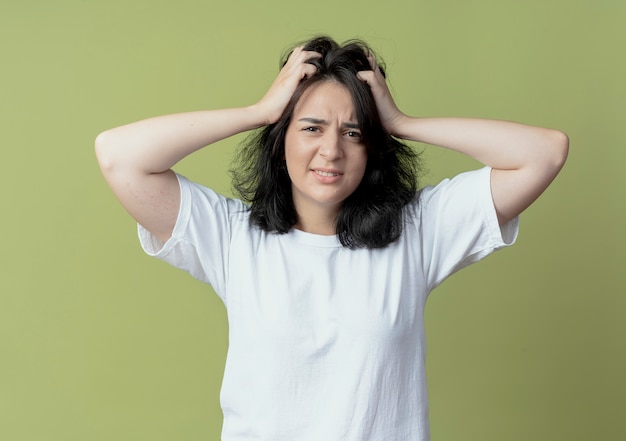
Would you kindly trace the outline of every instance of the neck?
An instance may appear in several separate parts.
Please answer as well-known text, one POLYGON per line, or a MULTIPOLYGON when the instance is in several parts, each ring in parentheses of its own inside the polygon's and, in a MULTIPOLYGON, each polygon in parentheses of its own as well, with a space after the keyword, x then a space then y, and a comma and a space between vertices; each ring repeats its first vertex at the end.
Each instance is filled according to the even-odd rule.
POLYGON ((308 233, 320 235, 331 236, 336 235, 336 216, 331 217, 327 216, 314 217, 312 216, 305 217, 303 216, 299 216, 298 221, 293 227, 297 229, 308 233))

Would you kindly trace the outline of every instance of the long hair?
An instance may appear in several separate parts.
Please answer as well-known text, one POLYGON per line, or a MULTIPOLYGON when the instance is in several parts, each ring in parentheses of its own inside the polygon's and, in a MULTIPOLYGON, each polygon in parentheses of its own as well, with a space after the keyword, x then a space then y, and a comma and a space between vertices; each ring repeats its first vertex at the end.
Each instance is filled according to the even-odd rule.
MULTIPOLYGON (((304 50, 319 52, 321 57, 307 61, 317 67, 316 73, 302 80, 278 121, 255 132, 244 141, 235 159, 231 172, 234 188, 243 200, 250 204, 250 223, 266 231, 282 234, 288 232, 299 219, 293 203, 291 184, 284 161, 286 132, 296 105, 304 92, 313 85, 326 81, 334 81, 346 87, 352 98, 367 154, 366 170, 359 186, 344 202, 336 220, 336 232, 342 245, 351 248, 382 248, 398 239, 402 233, 404 220, 403 207, 416 195, 419 164, 419 155, 408 146, 390 135, 382 125, 373 96, 368 85, 357 77, 357 72, 371 69, 367 57, 373 51, 362 41, 352 40, 340 45, 328 37, 317 37, 304 44, 304 50)), ((281 61, 282 67, 287 62, 288 54, 281 61)), ((384 66, 379 59, 379 65, 384 76, 384 66)))

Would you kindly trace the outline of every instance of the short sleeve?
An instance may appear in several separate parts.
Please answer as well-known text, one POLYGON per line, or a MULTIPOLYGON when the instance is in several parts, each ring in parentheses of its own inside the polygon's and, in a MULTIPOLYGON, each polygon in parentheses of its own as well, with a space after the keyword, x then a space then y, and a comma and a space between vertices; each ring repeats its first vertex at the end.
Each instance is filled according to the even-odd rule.
POLYGON ((446 179, 436 186, 423 188, 418 199, 417 212, 419 229, 423 259, 429 291, 433 289, 449 276, 462 268, 480 260, 497 250, 513 244, 517 239, 520 218, 516 217, 503 226, 499 225, 491 193, 491 167, 485 167, 481 169, 463 173, 451 179, 446 179))
POLYGON ((141 246, 146 253, 187 272, 200 281, 210 284, 222 299, 228 272, 228 262, 233 223, 247 211, 245 205, 239 201, 227 198, 216 193, 210 189, 190 181, 181 175, 177 175, 180 188, 180 206, 175 226, 171 236, 166 242, 162 242, 142 226, 138 224, 138 233, 141 246))

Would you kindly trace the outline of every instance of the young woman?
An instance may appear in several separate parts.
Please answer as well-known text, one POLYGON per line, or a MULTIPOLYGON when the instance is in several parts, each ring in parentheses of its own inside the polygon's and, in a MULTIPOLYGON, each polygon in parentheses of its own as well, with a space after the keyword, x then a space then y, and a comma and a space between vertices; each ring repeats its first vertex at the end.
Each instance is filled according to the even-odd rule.
POLYGON ((450 274, 515 241, 519 214, 545 190, 564 164, 568 149, 568 137, 558 131, 509 122, 472 119, 411 117, 398 110, 387 87, 384 72, 364 42, 350 42, 342 46, 323 36, 293 50, 263 99, 248 107, 171 115, 149 119, 106 131, 97 137, 96 151, 104 176, 121 203, 138 223, 143 249, 211 285, 225 303, 229 321, 229 348, 221 394, 224 417, 222 440, 385 440, 429 440, 429 434, 424 357, 423 310, 428 293, 450 274), (203 147, 235 134, 262 127, 243 149, 234 182, 244 201, 228 199, 175 173, 170 169, 181 159, 203 147), (416 192, 417 157, 400 139, 417 141, 452 149, 478 160, 486 166, 416 192))

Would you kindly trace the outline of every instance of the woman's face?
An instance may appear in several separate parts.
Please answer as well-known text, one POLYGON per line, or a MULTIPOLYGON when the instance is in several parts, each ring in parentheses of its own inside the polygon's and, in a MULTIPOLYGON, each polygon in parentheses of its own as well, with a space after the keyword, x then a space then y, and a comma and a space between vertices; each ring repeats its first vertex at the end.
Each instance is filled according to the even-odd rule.
POLYGON ((326 81, 312 86, 306 90, 295 107, 285 138, 285 157, 288 173, 291 180, 294 205, 300 219, 319 215, 331 216, 334 220, 344 200, 353 193, 362 180, 367 162, 366 147, 363 143, 351 96, 346 87, 336 82, 326 81))

